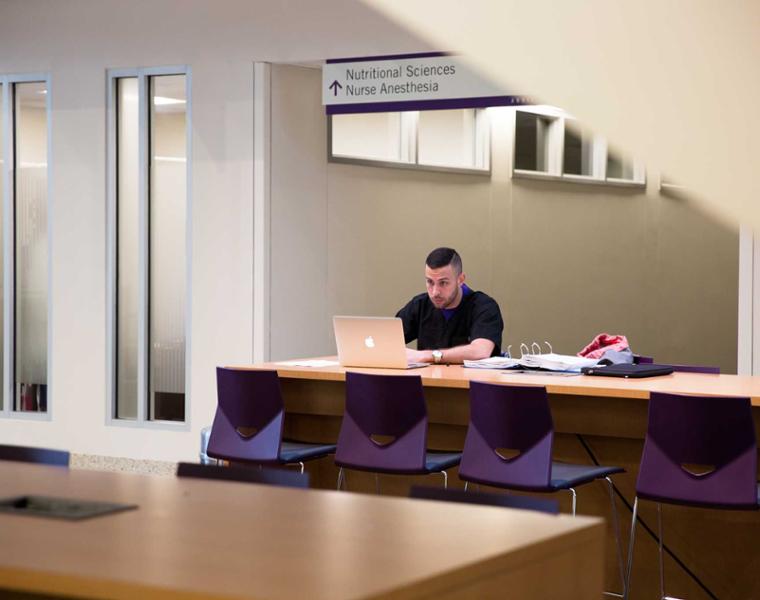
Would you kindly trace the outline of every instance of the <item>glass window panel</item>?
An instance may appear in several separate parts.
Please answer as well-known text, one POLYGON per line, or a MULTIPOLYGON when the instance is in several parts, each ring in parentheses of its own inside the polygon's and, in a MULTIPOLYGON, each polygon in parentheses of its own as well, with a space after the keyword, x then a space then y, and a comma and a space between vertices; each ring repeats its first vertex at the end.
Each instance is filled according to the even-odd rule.
POLYGON ((47 266, 47 135, 46 84, 41 82, 14 84, 15 120, 15 194, 14 198, 15 222, 15 409, 21 411, 47 411, 47 307, 48 289, 47 266))
POLYGON ((139 278, 138 264, 139 248, 139 126, 138 78, 121 78, 116 80, 117 165, 116 170, 117 236, 116 295, 117 299, 116 328, 116 418, 136 419, 138 402, 138 332, 139 278))
POLYGON ((593 176, 593 138, 591 134, 581 129, 566 125, 564 139, 563 172, 567 174, 589 176, 593 176))
POLYGON ((149 327, 150 334, 149 381, 150 406, 149 419, 180 421, 185 419, 185 328, 186 252, 186 79, 184 75, 150 77, 150 217, 149 254, 150 258, 149 327))
POLYGON ((548 156, 549 146, 548 142, 549 130, 552 123, 552 119, 544 116, 526 112, 516 111, 515 154, 514 165, 515 169, 544 172, 548 172, 548 156))
POLYGON ((613 179, 634 180, 634 172, 633 161, 610 150, 608 153, 607 162, 607 173, 606 175, 608 179, 613 179))
POLYGON ((384 113, 368 113, 337 115, 332 115, 332 155, 358 158, 392 161, 397 162, 401 160, 401 114, 397 112, 384 113))
POLYGON ((475 138, 476 132, 475 109, 460 109, 458 110, 442 110, 420 111, 418 123, 418 164, 470 168, 475 167, 475 138))
POLYGON ((4 116, 5 112, 4 97, 4 86, 0 82, 0 411, 4 406, 4 345, 4 301, 5 297, 4 280, 4 232, 3 228, 4 222, 4 181, 6 166, 4 152, 4 116))

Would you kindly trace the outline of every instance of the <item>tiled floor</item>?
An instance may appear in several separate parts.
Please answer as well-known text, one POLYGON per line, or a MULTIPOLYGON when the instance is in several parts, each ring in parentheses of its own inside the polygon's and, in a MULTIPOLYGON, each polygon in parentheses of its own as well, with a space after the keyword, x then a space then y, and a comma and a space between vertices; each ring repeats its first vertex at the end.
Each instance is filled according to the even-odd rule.
POLYGON ((159 475, 174 476, 176 471, 176 463, 165 461, 147 460, 80 454, 72 453, 70 459, 70 468, 122 472, 128 472, 159 475))

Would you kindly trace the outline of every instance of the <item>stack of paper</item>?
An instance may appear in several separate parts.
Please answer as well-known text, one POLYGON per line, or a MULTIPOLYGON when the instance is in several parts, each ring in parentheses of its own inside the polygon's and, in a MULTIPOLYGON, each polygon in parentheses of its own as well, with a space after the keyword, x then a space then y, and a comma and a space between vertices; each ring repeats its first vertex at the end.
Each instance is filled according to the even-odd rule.
POLYGON ((507 369, 519 366, 519 361, 516 359, 497 356, 479 360, 464 360, 464 366, 470 368, 495 369, 507 369))
POLYGON ((553 353, 545 354, 525 354, 518 359, 502 357, 494 357, 478 360, 464 360, 464 366, 470 368, 495 369, 509 369, 513 368, 540 369, 552 371, 580 372, 582 368, 596 365, 599 360, 578 357, 573 355, 564 355, 553 353))
POLYGON ((273 364, 283 366, 318 367, 338 366, 340 362, 331 360, 317 359, 304 359, 302 360, 281 361, 273 364))
POLYGON ((593 366, 598 363, 598 359, 592 359, 580 357, 572 355, 564 355, 553 353, 545 354, 527 354, 522 356, 519 360, 520 365, 527 368, 537 368, 555 371, 567 371, 580 372, 581 368, 593 366))

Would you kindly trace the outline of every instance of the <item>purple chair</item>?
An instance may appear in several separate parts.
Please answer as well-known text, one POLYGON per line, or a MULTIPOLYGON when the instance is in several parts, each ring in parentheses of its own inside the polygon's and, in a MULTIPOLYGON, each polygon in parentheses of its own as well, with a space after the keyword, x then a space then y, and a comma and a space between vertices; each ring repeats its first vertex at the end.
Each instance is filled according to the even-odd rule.
POLYGON ((493 506, 530 510, 551 514, 559 514, 559 504, 555 499, 536 498, 532 497, 501 494, 471 492, 455 489, 446 489, 421 486, 412 486, 409 496, 410 498, 462 503, 493 506))
POLYGON ((661 504, 665 503, 717 509, 756 510, 760 503, 760 487, 757 483, 757 445, 749 398, 733 397, 688 396, 651 392, 649 404, 648 425, 636 488, 636 497, 634 502, 626 581, 626 589, 630 591, 637 513, 639 498, 656 502, 658 511, 659 557, 661 597, 665 598, 662 550, 662 529, 661 504))
MULTIPOLYGON (((661 366, 673 368, 674 371, 679 372, 685 372, 711 374, 720 374, 720 367, 695 365, 663 364, 658 362, 657 364, 661 366)), ((639 364, 653 364, 655 360, 651 357, 638 355, 634 355, 634 363, 639 364)))
POLYGON ((68 467, 70 459, 69 451, 55 450, 43 448, 9 445, 0 445, 0 460, 15 461, 42 464, 68 467))
POLYGON ((177 467, 176 473, 177 477, 186 477, 213 480, 229 481, 273 485, 305 489, 309 487, 309 474, 272 468, 260 469, 250 466, 233 466, 223 467, 214 465, 180 462, 177 467))
POLYGON ((609 475, 625 472, 619 467, 573 464, 552 461, 554 432, 551 412, 545 387, 492 384, 472 381, 470 385, 470 419, 458 476, 467 483, 483 484, 508 489, 545 493, 568 491, 572 497, 572 515, 576 514, 576 487, 598 480, 606 480, 612 506, 613 524, 616 536, 621 582, 625 583, 621 545, 613 486, 609 475))
POLYGON ((708 374, 720 374, 720 367, 711 366, 693 365, 664 364, 657 363, 658 365, 672 367, 674 371, 679 372, 699 373, 708 374))
POLYGON ((337 486, 339 490, 344 479, 344 469, 368 471, 376 473, 376 484, 379 488, 377 473, 416 475, 438 473, 443 475, 444 487, 448 486, 446 470, 458 464, 462 453, 436 453, 427 451, 427 439, 428 419, 420 376, 406 375, 375 375, 346 372, 346 404, 335 455, 335 464, 340 467, 337 486))
POLYGON ((321 458, 335 452, 335 445, 313 444, 282 441, 284 409, 277 372, 273 370, 242 370, 217 367, 218 404, 208 443, 207 454, 213 458, 261 464, 298 464, 303 474, 305 461, 321 458))

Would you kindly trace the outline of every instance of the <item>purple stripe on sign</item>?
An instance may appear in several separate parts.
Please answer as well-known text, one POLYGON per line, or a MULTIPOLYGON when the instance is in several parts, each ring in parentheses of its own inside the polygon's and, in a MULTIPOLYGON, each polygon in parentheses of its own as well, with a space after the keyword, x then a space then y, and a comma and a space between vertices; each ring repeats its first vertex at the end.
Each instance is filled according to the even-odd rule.
POLYGON ((487 97, 427 100, 382 102, 330 105, 326 105, 326 114, 340 114, 426 110, 436 110, 470 108, 485 108, 491 106, 522 106, 536 103, 529 98, 524 96, 495 96, 487 97))
POLYGON ((414 59, 435 57, 450 56, 450 53, 444 52, 429 52, 425 53, 404 54, 392 55, 347 58, 329 59, 325 60, 326 64, 332 64, 356 62, 364 62, 392 60, 414 59))

